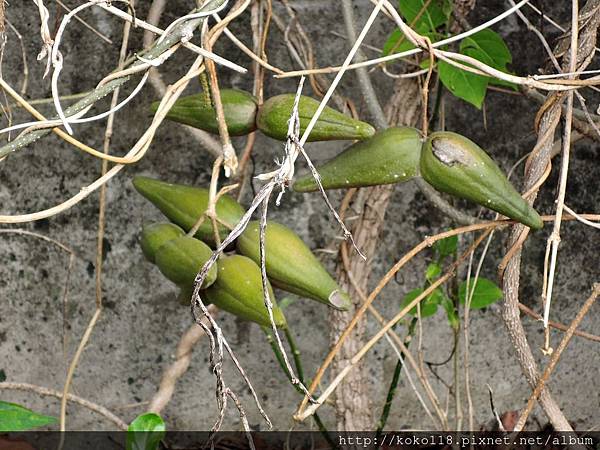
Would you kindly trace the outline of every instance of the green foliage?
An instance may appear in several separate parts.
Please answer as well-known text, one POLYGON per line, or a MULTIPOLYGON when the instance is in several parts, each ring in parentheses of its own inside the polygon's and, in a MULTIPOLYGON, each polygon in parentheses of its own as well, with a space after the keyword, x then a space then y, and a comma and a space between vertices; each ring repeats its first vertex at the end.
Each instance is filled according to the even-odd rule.
MULTIPOLYGON (((492 281, 486 278, 478 277, 473 294, 470 307, 472 309, 480 309, 488 306, 501 299, 503 296, 502 290, 492 281)), ((463 281, 459 286, 458 295, 459 293, 459 300, 462 305, 466 304, 467 292, 467 282, 463 281)), ((474 278, 470 278, 469 290, 473 289, 474 278)))
MULTIPOLYGON (((440 40, 445 36, 440 32, 448 26, 453 6, 451 0, 431 0, 427 6, 427 0, 400 0, 398 9, 406 22, 412 24, 412 28, 420 34, 427 37, 433 42, 440 40)), ((492 77, 478 75, 456 67, 444 61, 439 61, 437 68, 440 79, 444 86, 454 95, 481 109, 489 84, 498 85, 516 89, 514 84, 492 77)), ((462 40, 459 49, 459 53, 473 58, 500 71, 509 73, 507 66, 512 62, 512 56, 508 47, 500 35, 489 29, 484 29, 462 40)), ((384 56, 394 53, 400 53, 415 48, 413 44, 405 38, 400 29, 395 29, 384 44, 382 52, 384 56)), ((423 60, 420 66, 426 69, 429 65, 429 60, 423 60)))
POLYGON ((399 3, 399 11, 408 24, 412 24, 413 29, 421 34, 434 31, 438 28, 447 24, 452 10, 452 4, 451 0, 431 0, 425 9, 426 0, 401 0, 399 3))
MULTIPOLYGON (((433 42, 438 40, 442 37, 436 30, 447 25, 452 9, 452 5, 451 0, 431 0, 426 8, 427 0, 403 0, 399 2, 399 11, 407 24, 411 25, 420 34, 427 37, 433 42)), ((382 53, 384 56, 394 53, 400 53, 414 48, 414 45, 408 40, 404 36, 400 29, 396 29, 392 33, 384 45, 382 53)))
MULTIPOLYGON (((461 98, 477 107, 481 108, 489 84, 503 85, 514 88, 513 84, 492 77, 482 76, 463 70, 442 61, 437 65, 441 82, 456 96, 461 98)), ((485 29, 466 38, 461 42, 459 52, 475 59, 503 72, 508 72, 507 65, 512 62, 512 56, 504 40, 492 30, 485 29)))
MULTIPOLYGON (((414 49, 415 47, 404 35, 400 29, 395 29, 392 33, 388 39, 385 43, 382 50, 382 56, 386 56, 390 54, 397 53, 401 53, 410 50, 414 49)), ((426 32, 421 34, 429 39, 433 42, 440 40, 441 34, 434 32, 426 32)), ((428 59, 422 62, 428 64, 429 60, 428 59)))
POLYGON ((455 330, 459 329, 460 321, 459 316, 454 304, 451 299, 445 297, 443 303, 442 301, 442 305, 446 312, 448 322, 450 327, 455 330))
POLYGON ((433 246, 433 251, 437 254, 439 259, 442 260, 449 256, 453 255, 457 250, 458 240, 458 236, 454 235, 440 240, 436 242, 433 246))
MULTIPOLYGON (((433 292, 420 302, 421 317, 426 318, 434 315, 440 306, 444 308, 449 325, 452 329, 457 330, 460 325, 460 319, 457 308, 458 304, 465 305, 468 284, 464 281, 459 284, 457 291, 449 292, 447 287, 438 287, 433 292)), ((458 236, 452 236, 438 241, 432 246, 434 261, 429 264, 424 273, 424 286, 414 289, 406 294, 402 300, 401 305, 402 310, 406 307, 441 276, 445 260, 456 254, 458 245, 458 236)), ((474 289, 471 305, 471 309, 479 309, 484 308, 501 299, 503 295, 502 291, 495 283, 488 279, 479 277, 474 289)), ((413 307, 408 314, 417 316, 417 307, 413 307)), ((470 279, 470 289, 473 289, 474 278, 470 279)))
POLYGON ((0 401, 0 432, 20 431, 24 431, 51 424, 55 423, 58 420, 54 417, 41 415, 19 405, 12 403, 0 401))
POLYGON ((126 446, 126 450, 156 450, 160 442, 165 436, 166 427, 164 422, 160 416, 154 413, 146 413, 137 417, 129 426, 127 431, 126 446))
POLYGON ((432 264, 429 264, 426 270, 425 276, 428 281, 432 281, 439 277, 441 273, 441 269, 440 265, 435 263, 430 263, 432 264))
POLYGON ((454 95, 468 102, 481 109, 487 88, 488 84, 487 77, 480 76, 457 68, 441 60, 438 64, 438 73, 441 81, 446 88, 454 95))
MULTIPOLYGON (((436 289, 420 303, 421 318, 430 317, 436 313, 439 305, 443 302, 445 295, 440 289, 436 289)), ((405 295, 402 301, 401 307, 404 308, 409 305, 412 301, 424 292, 424 288, 416 288, 405 295)), ((417 308, 416 306, 410 310, 410 314, 417 315, 417 308)))
MULTIPOLYGON (((473 35, 465 38, 461 43, 460 48, 461 53, 474 58, 500 71, 509 73, 507 65, 512 63, 512 56, 508 47, 502 37, 490 29, 484 29, 473 35)), ((512 83, 492 77, 488 83, 510 87, 516 90, 516 86, 512 83)))

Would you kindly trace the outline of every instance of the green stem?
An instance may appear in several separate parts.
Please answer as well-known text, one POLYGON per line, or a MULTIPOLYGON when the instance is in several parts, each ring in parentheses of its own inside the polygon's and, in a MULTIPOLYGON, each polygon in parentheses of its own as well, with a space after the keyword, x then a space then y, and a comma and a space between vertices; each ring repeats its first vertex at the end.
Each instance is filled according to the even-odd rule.
MULTIPOLYGON (((291 375, 288 370, 282 355, 274 338, 272 334, 271 329, 265 326, 261 326, 262 329, 266 336, 267 340, 273 351, 279 364, 284 372, 287 378, 291 381, 291 375)), ((296 387, 297 391, 300 388, 296 387)))
POLYGON ((288 326, 284 330, 285 336, 291 349, 294 362, 298 376, 299 380, 304 384, 304 375, 303 368, 300 356, 300 352, 296 345, 295 340, 288 326))
MULTIPOLYGON (((392 379, 388 391, 385 403, 378 424, 376 432, 377 440, 376 442, 380 442, 380 437, 388 419, 391 408, 397 389, 403 365, 402 361, 403 361, 405 357, 404 351, 401 354, 402 362, 399 358, 396 365, 392 379)), ((405 347, 408 348, 415 331, 415 327, 417 322, 417 318, 413 318, 409 326, 408 332, 405 338, 405 347)))

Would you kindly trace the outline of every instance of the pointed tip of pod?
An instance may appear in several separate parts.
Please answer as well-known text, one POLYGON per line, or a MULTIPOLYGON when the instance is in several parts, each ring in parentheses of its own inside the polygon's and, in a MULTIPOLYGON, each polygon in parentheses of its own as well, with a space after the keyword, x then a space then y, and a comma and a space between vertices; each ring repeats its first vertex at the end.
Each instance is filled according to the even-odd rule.
MULTIPOLYGON (((326 106, 319 117, 308 139, 309 142, 335 140, 360 140, 369 138, 375 134, 375 130, 370 124, 355 119, 330 107, 326 106)), ((257 128, 264 134, 272 138, 284 141, 287 139, 288 125, 295 101, 295 94, 282 94, 267 99, 259 109, 256 118, 257 128)), ((298 111, 301 133, 303 133, 319 106, 320 102, 313 98, 301 95, 299 100, 298 111)))
POLYGON ((149 177, 141 176, 135 176, 132 181, 134 188, 141 194, 145 197, 147 197, 155 187, 163 185, 164 183, 158 180, 149 177))
POLYGON ((524 224, 531 228, 531 229, 536 230, 542 229, 544 224, 542 219, 540 215, 532 208, 531 209, 528 215, 522 222, 524 224))
POLYGON ((435 132, 430 134, 421 151, 420 166, 420 173, 427 182, 439 191, 469 200, 519 222, 533 229, 540 229, 543 225, 542 219, 532 206, 525 201, 498 166, 486 152, 471 140, 459 134, 450 132, 435 132))
POLYGON ((361 139, 366 139, 370 138, 374 136, 376 132, 376 130, 373 126, 368 123, 360 121, 359 121, 357 125, 356 126, 356 133, 359 137, 361 139))
MULTIPOLYGON (((406 182, 418 174, 420 155, 422 144, 422 136, 419 130, 411 127, 391 127, 376 133, 372 138, 359 141, 351 145, 333 158, 316 168, 320 176, 321 185, 325 189, 341 189, 399 183, 406 182)), ((300 177, 292 184, 292 189, 297 192, 309 192, 316 191, 320 188, 311 171, 300 177)))
POLYGON ((335 290, 331 292, 331 293, 328 299, 329 304, 333 307, 339 310, 343 311, 347 311, 350 307, 352 302, 349 296, 346 292, 339 290, 335 290))

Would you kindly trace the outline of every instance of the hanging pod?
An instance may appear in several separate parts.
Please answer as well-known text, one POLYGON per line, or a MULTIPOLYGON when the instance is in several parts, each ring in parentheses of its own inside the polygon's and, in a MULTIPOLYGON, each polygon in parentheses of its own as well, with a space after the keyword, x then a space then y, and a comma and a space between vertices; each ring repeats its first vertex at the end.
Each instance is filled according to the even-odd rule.
MULTIPOLYGON (((370 186, 404 182, 410 179, 418 174, 420 154, 422 143, 422 135, 417 129, 408 127, 393 127, 377 133, 371 138, 354 144, 332 159, 317 169, 324 189, 331 189, 370 186)), ((318 190, 318 184, 310 172, 296 181, 293 185, 293 189, 298 192, 309 192, 318 190)))
MULTIPOLYGON (((237 136, 246 135, 255 130, 256 126, 257 101, 255 97, 246 91, 234 89, 221 89, 220 94, 224 112, 225 121, 230 135, 237 136)), ((184 124, 215 134, 219 133, 218 123, 214 107, 205 94, 202 93, 179 98, 167 113, 166 118, 184 124)), ((157 111, 160 102, 155 102, 150 106, 153 112, 157 111)))
MULTIPOLYGON (((209 195, 208 189, 168 183, 146 177, 138 176, 133 179, 133 183, 136 190, 150 201, 170 220, 187 232, 192 228, 199 218, 208 209, 209 195)), ((228 226, 218 225, 219 236, 222 240, 226 237, 230 229, 236 225, 245 212, 241 205, 228 195, 222 195, 216 203, 216 213, 219 220, 228 226)), ((207 216, 194 236, 214 246, 214 235, 211 220, 207 216)))
POLYGON ((170 223, 151 223, 153 224, 143 225, 140 244, 144 255, 150 262, 155 263, 155 255, 159 248, 167 242, 182 236, 186 233, 177 225, 170 223))
MULTIPOLYGON (((264 326, 270 326, 269 316, 264 301, 261 273, 259 266, 249 258, 239 255, 223 256, 217 261, 217 278, 215 283, 201 293, 204 298, 218 307, 245 320, 252 321, 264 326)), ((281 309, 277 306, 272 288, 267 280, 269 297, 273 305, 273 315, 275 323, 278 327, 286 327, 286 321, 281 309)))
MULTIPOLYGON (((348 140, 365 139, 373 136, 375 130, 370 124, 356 120, 329 107, 324 108, 307 141, 348 140)), ((284 142, 287 138, 288 124, 295 100, 295 94, 282 94, 268 99, 258 110, 257 119, 257 128, 266 135, 284 142)), ((315 99, 300 95, 298 110, 301 134, 304 132, 320 103, 315 99)))
MULTIPOLYGON (((350 299, 347 293, 343 292, 318 260, 306 245, 292 230, 276 222, 268 221, 265 232, 265 258, 267 275, 272 283, 277 287, 304 297, 316 300, 341 310, 347 310, 350 305, 350 299)), ((237 246, 238 252, 252 259, 255 263, 260 265, 260 251, 259 247, 260 225, 258 221, 251 221, 237 240, 237 246)))
MULTIPOLYGON (((194 283, 195 277, 212 255, 212 250, 200 240, 187 236, 184 236, 168 241, 159 248, 155 255, 156 264, 163 275, 168 279, 182 288, 187 287, 191 288, 194 283)), ((215 282, 217 275, 216 265, 213 265, 209 271, 202 285, 204 289, 215 282)))
POLYGON ((540 229, 543 225, 541 217, 521 196, 490 157, 477 145, 465 137, 451 132, 434 132, 429 136, 422 149, 420 163, 420 171, 423 178, 437 190, 470 200, 526 225, 533 229, 540 229))

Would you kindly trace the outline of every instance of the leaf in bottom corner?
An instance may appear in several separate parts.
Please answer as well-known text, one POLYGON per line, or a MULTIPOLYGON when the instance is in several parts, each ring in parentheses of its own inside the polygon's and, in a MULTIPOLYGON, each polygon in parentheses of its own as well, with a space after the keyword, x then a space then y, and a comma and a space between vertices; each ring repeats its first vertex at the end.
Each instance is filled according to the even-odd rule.
POLYGON ((54 423, 58 420, 54 417, 48 416, 36 413, 19 405, 12 403, 0 401, 0 432, 20 431, 24 431, 54 423))
POLYGON ((154 413, 146 413, 137 417, 129 426, 127 431, 126 450, 156 450, 160 442, 165 436, 166 427, 164 422, 160 416, 154 413))

